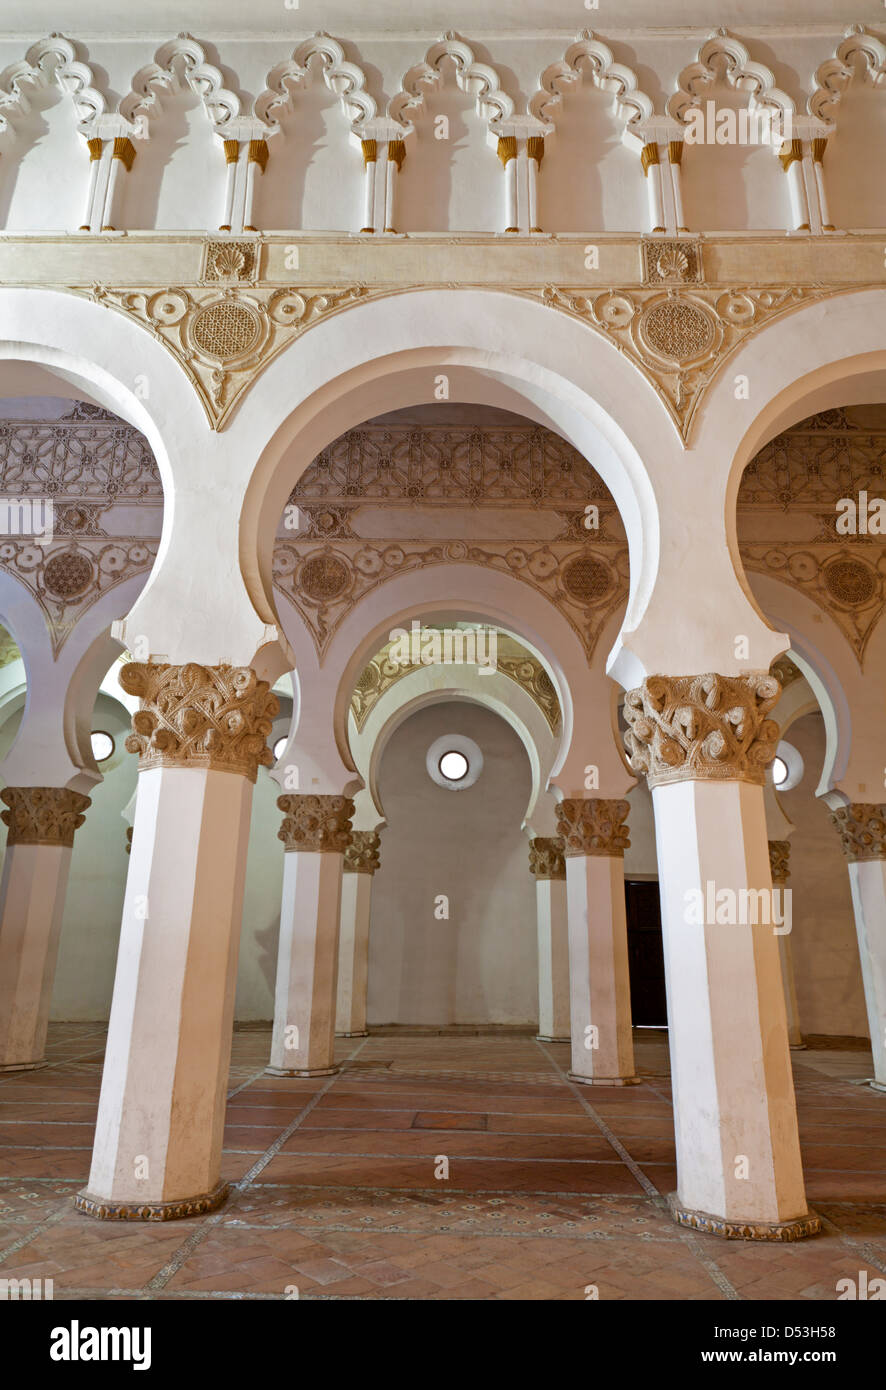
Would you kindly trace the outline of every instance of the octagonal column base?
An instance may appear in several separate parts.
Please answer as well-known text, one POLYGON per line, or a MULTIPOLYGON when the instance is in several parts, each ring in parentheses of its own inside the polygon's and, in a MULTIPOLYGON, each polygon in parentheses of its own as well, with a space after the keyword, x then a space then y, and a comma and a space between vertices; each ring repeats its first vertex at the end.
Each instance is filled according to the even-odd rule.
POLYGON ((684 1207, 675 1192, 667 1197, 670 1214, 677 1224, 708 1234, 718 1235, 722 1238, 755 1241, 791 1242, 817 1234, 821 1229, 821 1219, 811 1211, 802 1217, 780 1222, 771 1223, 723 1218, 684 1207))
POLYGON ((210 1192, 166 1202, 148 1203, 114 1202, 91 1193, 85 1188, 73 1198, 74 1210, 100 1220, 116 1220, 154 1222, 183 1219, 203 1215, 221 1207, 230 1193, 230 1183, 221 1180, 210 1192))

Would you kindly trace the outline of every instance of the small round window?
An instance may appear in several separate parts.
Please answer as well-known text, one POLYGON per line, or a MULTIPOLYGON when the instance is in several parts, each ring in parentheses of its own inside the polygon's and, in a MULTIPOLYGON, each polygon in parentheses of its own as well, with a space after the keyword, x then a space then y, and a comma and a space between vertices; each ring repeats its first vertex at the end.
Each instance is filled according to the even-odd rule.
POLYGON ((111 758, 115 748, 115 744, 111 735, 104 731, 98 730, 91 733, 91 746, 93 757, 98 764, 111 758))
POLYGON ((438 766, 442 775, 449 781, 456 782, 463 780, 469 770, 469 761, 462 752, 454 750, 447 750, 439 760, 438 766))
POLYGON ((287 736, 283 736, 277 739, 273 747, 273 755, 276 760, 279 760, 287 744, 288 740, 287 736))

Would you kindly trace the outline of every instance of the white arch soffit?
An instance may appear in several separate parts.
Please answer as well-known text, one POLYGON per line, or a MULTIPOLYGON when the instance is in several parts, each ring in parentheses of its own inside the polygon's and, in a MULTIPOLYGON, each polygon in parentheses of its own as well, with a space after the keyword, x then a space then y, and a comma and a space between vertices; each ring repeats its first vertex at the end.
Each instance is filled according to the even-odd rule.
POLYGON ((309 64, 314 57, 321 59, 323 79, 328 89, 338 96, 354 133, 359 134, 376 116, 377 104, 366 88, 366 74, 360 66, 346 58, 342 45, 328 34, 321 32, 301 43, 287 59, 278 64, 267 73, 264 89, 256 99, 253 108, 256 119, 271 127, 279 127, 279 113, 294 110, 292 87, 304 83, 309 75, 309 64))
POLYGON ((181 61, 185 81, 202 103, 207 116, 216 131, 220 133, 240 115, 241 102, 238 96, 225 87, 221 71, 207 61, 203 47, 190 34, 182 33, 157 48, 152 62, 139 69, 133 77, 131 90, 120 102, 119 113, 143 138, 148 135, 151 118, 162 113, 161 92, 174 90, 179 84, 175 63, 181 61))
POLYGON ((719 28, 699 48, 696 60, 680 72, 677 89, 668 100, 666 113, 685 125, 687 110, 699 105, 704 95, 717 79, 716 58, 724 63, 726 80, 736 89, 750 92, 750 108, 775 108, 782 116, 793 115, 795 107, 794 99, 776 86, 774 75, 768 67, 751 59, 748 49, 725 29, 719 28))
POLYGON ((636 628, 654 585, 659 556, 658 507, 646 460, 661 474, 663 488, 670 467, 677 467, 683 451, 674 423, 650 383, 604 338, 573 319, 515 295, 495 291, 417 290, 388 296, 326 319, 279 354, 250 390, 228 431, 255 452, 255 440, 266 439, 247 490, 241 520, 241 567, 255 602, 268 607, 272 584, 270 564, 276 527, 293 485, 318 454, 345 431, 381 413, 431 401, 435 374, 448 369, 452 401, 502 406, 552 429, 573 445, 601 475, 619 508, 630 550, 630 594, 624 630, 636 628), (533 360, 514 354, 514 343, 532 344, 533 360), (301 400, 281 419, 281 404, 301 400), (477 313, 488 305, 497 315, 477 313))
POLYGON ((853 25, 845 31, 844 37, 832 56, 819 66, 814 76, 815 88, 808 101, 808 111, 814 116, 832 125, 836 125, 840 102, 858 67, 858 59, 863 63, 863 78, 876 86, 886 81, 886 45, 861 25, 853 25))
POLYGON ((562 104, 567 89, 580 85, 585 75, 589 76, 596 88, 613 93, 616 114, 625 120, 628 126, 641 124, 653 116, 653 102, 640 88, 636 73, 626 65, 615 62, 611 49, 591 31, 585 29, 567 49, 562 59, 545 68, 539 78, 539 88, 530 101, 530 113, 549 124, 551 113, 562 104))
POLYGON ((552 760, 549 752, 545 756, 538 739, 546 731, 549 744, 556 744, 557 736, 552 734, 541 712, 530 695, 501 673, 477 678, 477 684, 453 686, 410 693, 410 688, 420 684, 414 677, 421 677, 429 668, 419 668, 400 680, 380 698, 369 715, 362 731, 351 739, 352 755, 377 811, 383 818, 385 814, 378 787, 378 772, 385 749, 393 734, 414 713, 432 705, 455 702, 472 703, 488 709, 503 719, 521 739, 529 760, 532 778, 530 796, 523 819, 524 825, 530 821, 546 788, 542 784, 543 772, 552 760))
POLYGON ((758 602, 769 620, 789 636, 791 657, 806 679, 822 712, 826 736, 826 750, 816 796, 834 794, 835 785, 846 776, 853 753, 853 717, 854 697, 861 680, 861 673, 849 644, 834 622, 814 601, 787 584, 768 575, 752 573, 751 577, 758 602))
POLYGON ((400 91, 388 102, 387 113, 389 118, 397 122, 407 134, 415 131, 409 114, 423 109, 425 102, 425 87, 439 85, 442 80, 441 64, 447 56, 454 62, 457 82, 461 90, 476 97, 478 114, 486 117, 491 131, 514 114, 514 102, 502 89, 499 75, 494 67, 477 61, 471 48, 452 31, 448 32, 429 47, 422 61, 407 71, 402 80, 400 91))
MULTIPOLYGON (((810 713, 821 712, 821 705, 805 674, 784 688, 777 704, 770 715, 779 724, 780 738, 784 738, 794 723, 799 719, 810 713)), ((791 648, 786 655, 794 658, 794 652, 791 648)))
POLYGON ((763 327, 722 364, 707 393, 704 407, 692 432, 690 448, 701 456, 729 460, 729 504, 734 512, 740 478, 750 459, 774 436, 815 412, 846 402, 853 378, 863 378, 886 369, 886 287, 850 291, 800 306, 763 327), (737 400, 734 389, 735 376, 746 375, 751 386, 750 400, 737 400))
POLYGON ((26 88, 46 89, 55 83, 64 94, 71 98, 76 115, 78 131, 86 136, 92 132, 98 119, 106 110, 106 97, 96 88, 94 74, 88 64, 77 59, 75 44, 60 34, 53 34, 34 43, 21 61, 9 65, 0 72, 0 134, 11 128, 14 132, 16 116, 25 116, 30 108, 26 88))

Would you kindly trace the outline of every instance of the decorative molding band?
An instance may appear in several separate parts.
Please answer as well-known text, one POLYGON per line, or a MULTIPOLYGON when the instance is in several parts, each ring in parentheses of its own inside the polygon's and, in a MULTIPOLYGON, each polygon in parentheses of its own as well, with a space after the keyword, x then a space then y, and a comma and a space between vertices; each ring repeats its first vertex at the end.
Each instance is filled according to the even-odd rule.
POLYGON ((630 808, 628 800, 597 798, 566 798, 556 805, 557 825, 564 842, 564 856, 569 857, 583 856, 600 857, 623 857, 625 849, 631 847, 626 823, 630 808))
POLYGON ((73 848, 75 830, 85 822, 85 811, 92 803, 88 796, 63 787, 21 787, 7 786, 0 793, 0 798, 9 809, 0 812, 0 818, 8 828, 7 848, 17 845, 40 845, 73 848))
POLYGON ((831 813, 831 820, 840 835, 843 852, 850 863, 856 863, 886 859, 886 804, 853 803, 835 809, 831 813))
POLYGON ((564 851, 565 847, 562 836, 554 837, 536 837, 529 841, 529 867, 536 880, 565 880, 566 874, 564 851))
POLYGON ((377 832, 365 831, 351 831, 351 841, 344 851, 343 873, 361 873, 373 875, 380 866, 380 836, 377 832))
POLYGON ((790 875, 789 863, 790 859, 790 842, 786 840, 773 840, 769 839, 768 845, 771 875, 773 885, 781 885, 787 882, 790 875))
POLYGON ((709 1234, 717 1235, 727 1239, 737 1239, 759 1241, 792 1242, 818 1233, 821 1228, 821 1219, 814 1214, 788 1221, 774 1223, 733 1221, 683 1207, 679 1202, 676 1194, 671 1194, 667 1200, 672 1217, 677 1224, 709 1234))
POLYGON ((141 708, 133 717, 133 732, 126 740, 127 751, 139 754, 139 771, 159 767, 194 768, 235 773, 255 782, 259 766, 271 766, 274 760, 266 741, 280 707, 267 682, 259 679, 251 667, 131 662, 122 667, 119 678, 123 690, 141 699, 141 708))
POLYGON ((231 1190, 228 1181, 221 1181, 211 1192, 194 1197, 159 1203, 120 1203, 104 1198, 92 1197, 87 1190, 83 1190, 72 1199, 75 1211, 102 1220, 146 1221, 153 1222, 181 1219, 204 1214, 215 1210, 223 1204, 231 1190))
POLYGON ((770 675, 754 674, 727 677, 712 673, 694 676, 650 676, 642 686, 626 693, 623 712, 630 727, 624 736, 630 764, 636 773, 645 773, 650 787, 688 780, 735 780, 763 786, 766 768, 775 756, 779 730, 777 722, 767 717, 782 692, 778 681, 770 675))
POLYGON ((280 796, 277 801, 278 809, 284 812, 284 819, 278 834, 285 847, 285 852, 324 852, 345 854, 353 836, 351 825, 355 805, 351 798, 338 795, 307 795, 297 794, 280 796))

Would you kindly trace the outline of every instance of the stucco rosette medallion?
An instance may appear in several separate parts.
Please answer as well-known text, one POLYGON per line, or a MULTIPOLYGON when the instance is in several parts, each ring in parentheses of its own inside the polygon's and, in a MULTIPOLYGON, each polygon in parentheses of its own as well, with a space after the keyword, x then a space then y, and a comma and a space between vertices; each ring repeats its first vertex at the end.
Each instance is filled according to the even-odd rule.
POLYGON ((339 795, 305 795, 295 794, 278 797, 277 808, 284 812, 284 819, 277 836, 284 844, 286 852, 309 852, 346 853, 352 839, 351 823, 354 812, 353 799, 339 795))
POLYGON ((630 842, 626 823, 630 808, 628 801, 622 799, 588 798, 566 799, 557 804, 556 811, 558 826, 563 838, 565 856, 622 857, 630 842))
POLYGON ((127 751, 139 754, 139 771, 160 767, 180 768, 184 767, 233 772, 255 781, 259 766, 270 766, 274 760, 266 741, 280 707, 267 682, 259 679, 251 667, 184 665, 133 662, 122 667, 119 679, 124 691, 141 699, 142 707, 133 717, 133 732, 126 740, 127 751))
POLYGON ((85 821, 85 811, 91 804, 91 798, 68 788, 50 787, 15 787, 9 786, 0 791, 0 798, 8 809, 0 812, 0 818, 8 828, 7 847, 18 845, 39 845, 72 848, 75 832, 85 821))
POLYGON ((565 880, 566 874, 564 852, 564 843, 561 836, 554 837, 537 837, 530 840, 529 847, 529 867, 536 880, 565 880))
POLYGON ((836 809, 831 814, 831 820, 840 835, 843 851, 849 862, 860 862, 886 859, 886 804, 853 803, 836 809))
POLYGON ((650 787, 686 780, 737 780, 763 786, 766 769, 775 756, 779 731, 777 722, 767 717, 781 695, 780 683, 770 675, 756 674, 728 677, 712 673, 698 676, 653 676, 625 695, 624 714, 629 727, 624 739, 632 769, 645 774, 650 787))
POLYGON ((351 831, 351 842, 344 851, 343 872, 363 873, 371 875, 380 867, 380 837, 377 832, 365 831, 351 831))

